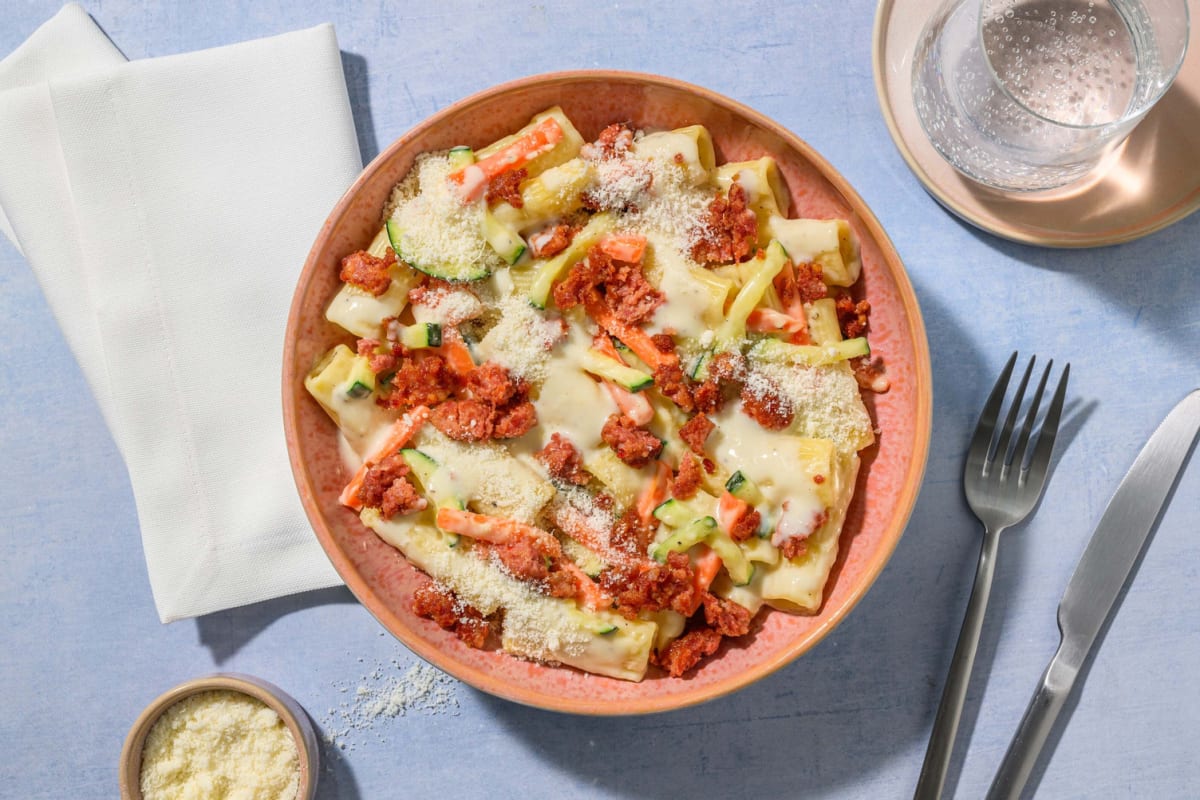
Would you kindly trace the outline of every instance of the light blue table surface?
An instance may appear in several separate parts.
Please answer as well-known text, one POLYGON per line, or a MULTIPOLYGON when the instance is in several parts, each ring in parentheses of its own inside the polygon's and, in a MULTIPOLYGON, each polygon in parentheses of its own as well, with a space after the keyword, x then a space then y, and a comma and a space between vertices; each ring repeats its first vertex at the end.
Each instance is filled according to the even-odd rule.
MULTIPOLYGON (((962 455, 975 417, 997 372, 1013 348, 1071 361, 1072 380, 1063 446, 1040 510, 1002 540, 995 588, 950 782, 955 798, 981 798, 1057 639, 1055 612, 1060 595, 1106 502, 1153 427, 1186 392, 1200 384, 1200 214, 1135 243, 1095 250, 1057 251, 1008 243, 955 220, 927 195, 892 145, 877 105, 871 67, 871 1, 653 3, 315 2, 193 3, 95 0, 87 8, 130 59, 165 55, 334 22, 366 159, 428 114, 476 90, 514 77, 563 68, 610 67, 665 74, 712 88, 777 119, 825 154, 872 206, 908 266, 928 328, 935 387, 933 442, 924 484, 905 536, 875 586, 844 623, 806 656, 755 686, 698 708, 641 718, 590 719, 524 708, 454 683, 450 707, 383 719, 325 749, 320 798, 911 797, 974 573, 981 533, 961 494, 962 455)), ((130 488, 122 461, 26 262, 5 240, 0 240, 0 524, 4 554, 0 576, 0 797, 95 798, 115 796, 118 752, 131 723, 147 700, 179 681, 218 670, 254 673, 285 687, 327 730, 339 724, 329 713, 377 668, 402 673, 415 661, 344 589, 322 591, 163 626, 153 610, 130 488)), ((1183 798, 1200 793, 1200 580, 1200 465, 1193 463, 1181 482, 1042 772, 1038 798, 1183 798)), ((5 55, 59 8, 54 0, 4 0, 0 52, 5 55)))

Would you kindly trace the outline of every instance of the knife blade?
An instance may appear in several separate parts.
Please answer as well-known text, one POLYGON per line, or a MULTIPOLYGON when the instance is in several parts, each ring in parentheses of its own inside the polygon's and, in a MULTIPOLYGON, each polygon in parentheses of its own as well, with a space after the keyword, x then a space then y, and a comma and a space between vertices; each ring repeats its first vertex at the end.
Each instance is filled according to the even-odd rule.
POLYGON ((1018 799, 1057 718, 1096 639, 1114 607, 1186 461, 1200 427, 1200 389, 1194 390, 1175 406, 1151 436, 1109 502, 1069 582, 1057 611, 1061 640, 1024 715, 987 795, 988 800, 1018 799))

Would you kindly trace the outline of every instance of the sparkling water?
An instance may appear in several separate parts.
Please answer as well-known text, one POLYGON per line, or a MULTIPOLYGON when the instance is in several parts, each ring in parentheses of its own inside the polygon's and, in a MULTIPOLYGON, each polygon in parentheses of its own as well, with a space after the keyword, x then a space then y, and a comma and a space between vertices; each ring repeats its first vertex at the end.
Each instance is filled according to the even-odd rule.
POLYGON ((982 183, 1006 190, 1036 190, 1060 186, 1079 178, 1132 129, 1173 78, 1175 63, 1164 64, 1147 10, 1138 0, 1088 2, 1084 0, 950 0, 926 27, 914 56, 913 91, 917 114, 934 146, 956 168, 982 183))

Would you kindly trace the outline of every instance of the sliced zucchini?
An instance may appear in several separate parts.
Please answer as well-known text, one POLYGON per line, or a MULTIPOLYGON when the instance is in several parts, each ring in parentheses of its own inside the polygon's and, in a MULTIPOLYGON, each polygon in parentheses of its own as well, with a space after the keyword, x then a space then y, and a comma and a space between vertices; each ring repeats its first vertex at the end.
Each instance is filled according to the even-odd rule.
POLYGON ((752 506, 762 503, 764 498, 759 488, 754 481, 739 470, 734 473, 725 484, 725 489, 733 496, 752 506))
POLYGON ((441 325, 437 323, 416 323, 408 326, 398 325, 393 329, 400 344, 409 349, 419 349, 437 347, 442 344, 442 332, 441 325))
POLYGON ((451 282, 469 282, 483 279, 490 274, 490 270, 484 262, 467 264, 444 262, 419 262, 411 258, 403 246, 403 232, 395 219, 390 217, 385 224, 389 240, 398 258, 424 274, 451 282))
POLYGON ((795 345, 771 338, 764 338, 754 345, 749 352, 749 357, 763 361, 811 366, 823 366, 870 354, 870 348, 866 337, 859 337, 823 345, 795 345))
POLYGON ((512 265, 518 261, 526 251, 526 243, 512 226, 503 222, 490 210, 485 210, 481 225, 483 237, 493 249, 507 264, 512 265))
MULTIPOLYGON (((440 464, 424 452, 413 448, 404 448, 399 451, 427 496, 437 508, 448 507, 465 511, 466 505, 463 499, 453 492, 447 481, 439 479, 440 464)), ((439 529, 439 531, 449 547, 456 547, 460 541, 459 534, 439 529)))
POLYGON ((448 159, 452 170, 457 169, 475 162, 475 156, 472 148, 467 146, 457 146, 451 148, 448 153, 448 159))
POLYGON ((607 565, 601 557, 574 539, 564 536, 562 543, 564 553, 586 574, 590 577, 597 578, 607 565))
POLYGON ((354 399, 361 399, 370 395, 376 389, 376 377, 370 368, 368 359, 361 357, 357 357, 352 365, 345 383, 347 397, 354 399))
POLYGON ((581 354, 580 365, 584 370, 596 376, 610 380, 631 392, 637 392, 647 388, 653 384, 653 377, 646 373, 623 364, 595 350, 589 349, 581 354))
POLYGON ((712 348, 701 351, 697 357, 690 371, 690 377, 697 381, 703 381, 707 378, 713 355, 712 348))
POLYGON ((668 527, 682 527, 698 516, 696 511, 685 503, 674 498, 669 498, 654 509, 653 516, 668 527))
POLYGON ((660 563, 665 563, 670 552, 685 552, 695 545, 707 540, 713 532, 718 530, 716 520, 710 516, 697 518, 677 529, 668 536, 651 547, 650 556, 660 563))

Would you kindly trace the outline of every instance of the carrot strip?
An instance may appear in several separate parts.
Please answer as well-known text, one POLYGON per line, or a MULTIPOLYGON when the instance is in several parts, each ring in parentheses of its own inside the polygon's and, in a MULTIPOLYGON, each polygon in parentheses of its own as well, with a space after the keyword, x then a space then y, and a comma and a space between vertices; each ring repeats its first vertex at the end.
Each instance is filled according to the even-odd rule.
POLYGON ((460 168, 450 173, 449 180, 459 186, 460 195, 464 201, 474 200, 481 196, 488 183, 496 176, 508 171, 519 168, 552 149, 564 137, 564 131, 556 119, 547 117, 522 136, 505 147, 477 162, 460 168))
POLYGON ((448 507, 438 508, 436 526, 447 532, 454 533, 498 544, 522 537, 541 540, 554 537, 539 528, 508 518, 496 517, 448 507))
POLYGON ((729 533, 740 519, 752 511, 750 505, 725 490, 718 501, 717 518, 718 523, 725 532, 729 533))
POLYGON ((637 425, 642 426, 650 422, 654 417, 654 410, 648 399, 643 394, 630 392, 622 387, 604 379, 601 384, 618 407, 622 413, 637 425))
POLYGON ((706 592, 723 565, 723 561, 716 552, 704 544, 698 544, 696 548, 697 556, 693 565, 694 575, 694 585, 698 592, 706 592))
POLYGON ((593 349, 624 364, 626 363, 612 342, 611 338, 605 331, 601 330, 593 338, 593 349))
POLYGON ((429 419, 430 409, 425 406, 417 406, 393 423, 385 438, 376 449, 367 455, 362 464, 339 496, 339 502, 355 510, 361 510, 362 504, 359 495, 366 476, 371 467, 402 448, 425 423, 429 419))
POLYGON ((597 248, 615 260, 629 264, 640 264, 643 258, 647 244, 647 238, 640 234, 633 233, 607 234, 598 242, 597 248))
POLYGON ((612 608, 613 598, 603 591, 598 584, 594 581, 575 564, 566 559, 560 559, 557 563, 558 567, 572 576, 575 581, 578 596, 584 606, 591 610, 602 610, 612 608))
POLYGON ((443 330, 443 338, 442 343, 439 347, 430 349, 445 360, 450 370, 460 377, 464 378, 477 368, 469 349, 456 329, 449 327, 443 330))
POLYGON ((617 318, 604 304, 598 292, 589 292, 585 300, 585 309, 595 322, 626 345, 644 362, 653 369, 666 365, 678 364, 678 356, 673 353, 664 353, 657 348, 649 335, 639 328, 625 323, 617 318))
POLYGON ((807 331, 807 326, 805 320, 795 318, 783 312, 776 311, 772 309, 759 307, 752 310, 747 319, 747 328, 752 331, 764 333, 770 333, 785 332, 792 335, 801 331, 807 331))
POLYGON ((655 508, 665 501, 669 491, 672 474, 671 468, 661 461, 656 461, 656 472, 654 477, 643 489, 636 501, 635 507, 639 518, 643 524, 648 524, 655 508))

